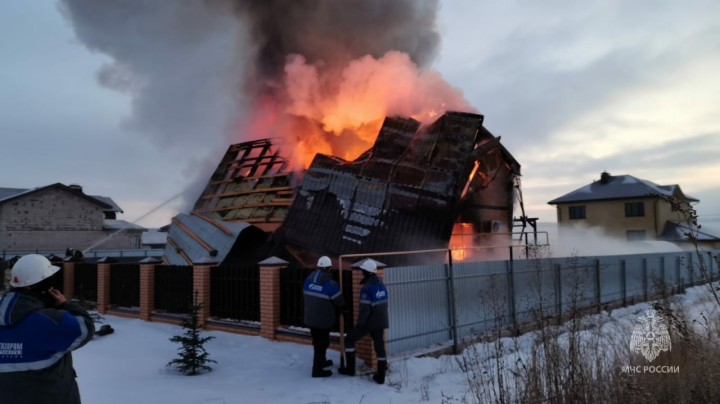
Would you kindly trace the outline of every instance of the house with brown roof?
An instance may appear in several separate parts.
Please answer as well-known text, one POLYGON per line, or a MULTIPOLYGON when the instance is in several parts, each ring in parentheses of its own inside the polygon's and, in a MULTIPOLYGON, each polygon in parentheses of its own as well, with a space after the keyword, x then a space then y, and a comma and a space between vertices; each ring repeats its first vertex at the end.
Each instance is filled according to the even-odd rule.
POLYGON ((118 218, 117 215, 123 213, 122 209, 109 197, 85 194, 81 186, 56 183, 34 189, 0 188, 0 250, 13 251, 64 251, 69 248, 83 250, 93 246, 95 250, 112 249, 129 249, 140 248, 141 233, 146 229, 118 218))
MULTIPOLYGON (((685 247, 689 247, 685 233, 690 231, 680 212, 673 212, 670 205, 659 196, 673 197, 688 206, 699 203, 698 199, 684 193, 679 185, 661 185, 629 175, 614 176, 606 172, 602 172, 600 179, 553 200, 547 203, 556 207, 559 231, 575 226, 602 227, 608 236, 630 240, 658 240, 669 241, 685 247)), ((701 246, 711 248, 720 248, 720 238, 698 230, 696 237, 701 246)))

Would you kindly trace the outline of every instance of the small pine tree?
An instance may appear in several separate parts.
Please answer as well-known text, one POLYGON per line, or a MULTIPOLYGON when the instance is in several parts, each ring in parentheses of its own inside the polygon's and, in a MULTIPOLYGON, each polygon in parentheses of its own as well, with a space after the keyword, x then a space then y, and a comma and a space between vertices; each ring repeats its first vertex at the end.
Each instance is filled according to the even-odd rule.
POLYGON ((203 303, 198 303, 197 300, 198 291, 194 292, 194 302, 191 306, 191 312, 190 316, 182 321, 182 326, 185 330, 184 335, 176 336, 169 338, 171 342, 181 344, 179 357, 171 361, 165 366, 169 367, 174 365, 180 372, 190 375, 196 375, 200 369, 210 371, 213 369, 206 363, 218 363, 215 361, 207 358, 209 354, 205 349, 203 345, 216 337, 200 337, 199 313, 203 306, 203 303))

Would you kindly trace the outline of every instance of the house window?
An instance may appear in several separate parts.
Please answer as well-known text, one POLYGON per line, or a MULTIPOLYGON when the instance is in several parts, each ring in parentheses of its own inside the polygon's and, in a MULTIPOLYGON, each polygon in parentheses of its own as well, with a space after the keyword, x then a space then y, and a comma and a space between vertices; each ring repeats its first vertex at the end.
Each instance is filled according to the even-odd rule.
POLYGON ((136 249, 140 249, 141 247, 141 240, 140 236, 133 236, 132 238, 133 244, 133 248, 136 249))
POLYGON ((644 207, 644 202, 637 202, 633 203, 625 203, 625 213, 626 217, 641 217, 645 216, 644 207))
POLYGON ((629 230, 625 233, 627 234, 627 238, 629 241, 640 240, 645 240, 646 238, 646 230, 629 230))
POLYGON ((573 220, 580 219, 586 219, 586 207, 584 206, 572 206, 574 207, 569 207, 569 219, 573 220))

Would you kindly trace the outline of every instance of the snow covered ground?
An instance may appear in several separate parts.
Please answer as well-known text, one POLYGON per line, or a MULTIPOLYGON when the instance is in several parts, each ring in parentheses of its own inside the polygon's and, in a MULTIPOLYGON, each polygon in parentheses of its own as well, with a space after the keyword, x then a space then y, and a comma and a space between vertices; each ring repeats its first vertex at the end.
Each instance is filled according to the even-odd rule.
MULTIPOLYGON (((417 403, 425 400, 435 403, 442 402, 442 394, 459 399, 468 391, 466 379, 452 356, 437 358, 412 358, 395 360, 385 385, 377 385, 368 377, 351 378, 337 374, 338 352, 329 351, 329 358, 335 361, 332 377, 325 379, 310 378, 312 351, 310 346, 269 341, 260 337, 252 337, 219 332, 204 333, 217 337, 206 345, 211 358, 218 361, 212 372, 196 376, 184 376, 164 366, 175 357, 179 345, 169 342, 169 338, 182 332, 178 326, 115 317, 107 315, 104 322, 115 327, 115 334, 97 338, 73 354, 83 402, 95 404, 136 403, 213 404, 250 403, 321 403, 334 404, 417 403)), ((639 304, 600 315, 604 324, 601 337, 629 343, 632 327, 649 304, 639 304)), ((693 315, 717 309, 707 297, 703 287, 694 287, 676 300, 692 308, 693 315)), ((533 343, 533 332, 520 337, 517 345, 522 352, 533 343)), ((491 344, 479 344, 478 349, 486 351, 493 350, 491 344)), ((506 346, 512 345, 508 339, 506 346)))

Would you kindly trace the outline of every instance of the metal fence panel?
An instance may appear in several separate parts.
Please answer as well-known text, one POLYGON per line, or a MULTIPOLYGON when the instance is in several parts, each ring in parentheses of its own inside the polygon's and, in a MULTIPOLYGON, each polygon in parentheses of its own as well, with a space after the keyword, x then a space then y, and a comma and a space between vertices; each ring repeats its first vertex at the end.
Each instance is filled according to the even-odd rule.
POLYGON ((556 272, 552 266, 552 261, 540 259, 516 260, 510 263, 513 272, 514 286, 514 302, 516 322, 522 323, 539 319, 556 314, 556 272))
POLYGON ((74 295, 73 297, 79 300, 97 302, 97 286, 98 282, 97 269, 97 264, 77 263, 74 266, 74 295))
MULTIPOLYGON (((191 305, 193 304, 193 266, 155 266, 155 309, 165 311, 171 313, 186 314, 190 312, 191 305)), ((208 302, 203 303, 208 304, 208 302)))
POLYGON ((613 256, 602 256, 597 258, 599 262, 600 274, 601 303, 606 303, 622 299, 624 295, 623 288, 623 278, 624 274, 623 267, 623 263, 620 258, 613 256))
POLYGON ((508 308, 508 261, 492 261, 490 262, 462 262, 453 265, 455 288, 456 309, 458 326, 458 338, 474 333, 478 333, 509 324, 510 320, 508 308))
POLYGON ((401 267, 386 269, 385 274, 385 283, 388 290, 389 300, 389 318, 390 326, 387 335, 388 354, 394 354, 446 341, 452 338, 449 303, 447 267, 443 265, 401 267))
POLYGON ((139 308, 140 304, 140 265, 135 265, 115 264, 111 267, 110 274, 110 303, 122 307, 135 308, 139 308))
POLYGON ((63 263, 56 263, 52 265, 55 265, 60 267, 60 268, 58 272, 53 276, 53 288, 59 291, 64 293, 64 268, 62 264, 63 263))
MULTIPOLYGON (((682 283, 686 286, 701 280, 698 260, 693 252, 611 256, 552 258, 537 260, 523 260, 488 262, 459 262, 452 265, 454 285, 450 294, 450 268, 449 264, 390 268, 385 269, 389 298, 390 327, 388 331, 388 353, 394 355, 453 340, 453 314, 450 299, 453 295, 459 337, 501 326, 513 325, 513 313, 518 324, 536 320, 541 316, 550 316, 574 310, 594 307, 599 303, 626 302, 648 299, 663 291, 656 286, 676 287, 682 283)), ((708 273, 716 277, 720 275, 718 264, 703 256, 708 273)), ((720 250, 713 250, 717 255, 720 250)))
POLYGON ((211 267, 211 295, 210 310, 211 316, 223 319, 254 321, 260 321, 260 270, 258 264, 249 264, 251 265, 211 267))

